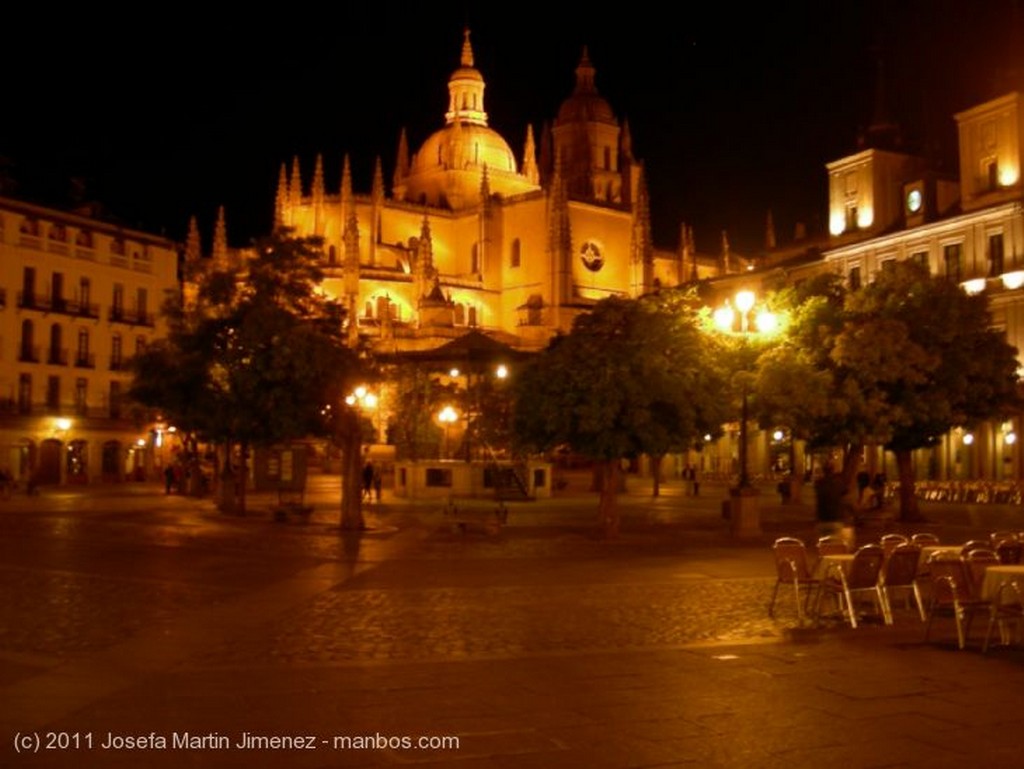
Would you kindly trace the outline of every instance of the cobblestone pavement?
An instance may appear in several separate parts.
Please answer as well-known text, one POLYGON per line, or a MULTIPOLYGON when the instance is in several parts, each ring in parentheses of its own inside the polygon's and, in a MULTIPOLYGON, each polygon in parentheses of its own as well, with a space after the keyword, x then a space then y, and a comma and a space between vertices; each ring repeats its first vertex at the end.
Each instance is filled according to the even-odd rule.
MULTIPOLYGON (((895 629, 869 625, 854 632, 834 624, 819 632, 799 625, 790 595, 781 596, 777 619, 766 616, 775 577, 768 545, 776 533, 814 534, 805 510, 766 509, 764 538, 748 542, 732 540, 720 518, 718 498, 625 498, 623 535, 616 543, 596 539, 590 502, 563 500, 514 508, 502 532, 458 531, 435 505, 371 507, 365 534, 341 535, 334 520, 336 489, 326 486, 309 522, 276 523, 259 502, 245 519, 218 515, 209 504, 136 487, 108 496, 72 491, 0 504, 0 739, 0 767, 296 767, 421 765, 475 767, 817 766, 838 761, 850 767, 971 766, 965 745, 985 745, 985 763, 1018 759, 993 742, 1018 726, 1024 667, 1019 649, 998 650, 988 656, 954 650, 948 625, 936 628, 936 641, 924 645, 919 621, 902 612, 895 629), (90 734, 98 740, 111 731, 120 734, 258 734, 315 733, 320 752, 237 750, 117 750, 13 752, 15 735, 90 734), (387 749, 339 752, 331 741, 339 734, 458 735, 458 751, 387 749)), ((945 533, 956 539, 992 522, 972 512, 945 533)))

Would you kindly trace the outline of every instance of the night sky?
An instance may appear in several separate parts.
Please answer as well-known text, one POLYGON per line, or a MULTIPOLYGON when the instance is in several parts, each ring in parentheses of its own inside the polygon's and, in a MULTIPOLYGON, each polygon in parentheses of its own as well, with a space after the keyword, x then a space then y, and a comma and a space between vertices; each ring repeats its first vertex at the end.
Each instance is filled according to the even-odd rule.
POLYGON ((813 232, 824 228, 826 203, 826 163, 856 151, 858 134, 873 118, 880 51, 891 116, 903 127, 907 148, 926 153, 955 171, 954 112, 1023 85, 1008 80, 1015 0, 875 2, 759 4, 753 11, 733 3, 677 4, 630 2, 617 7, 551 3, 364 4, 372 7, 319 10, 297 3, 303 17, 283 20, 246 7, 245 18, 230 18, 212 8, 180 5, 151 20, 54 12, 51 19, 25 10, 19 24, 8 26, 0 54, 6 102, 0 126, 0 153, 17 196, 59 206, 67 204, 77 177, 89 199, 98 200, 121 222, 182 239, 193 213, 208 241, 218 204, 225 204, 231 244, 242 245, 269 228, 279 166, 298 154, 308 186, 316 153, 324 153, 328 192, 337 191, 343 154, 351 155, 356 191, 368 192, 375 157, 380 155, 389 184, 400 130, 406 126, 412 149, 443 124, 448 77, 457 66, 463 25, 471 27, 477 67, 485 77, 489 118, 520 159, 527 121, 538 131, 571 92, 582 47, 588 45, 599 91, 631 126, 635 154, 647 163, 656 245, 675 248, 680 221, 693 225, 700 249, 717 251, 723 228, 737 251, 757 250, 763 243, 765 213, 771 208, 780 242, 789 240, 797 221, 813 232))

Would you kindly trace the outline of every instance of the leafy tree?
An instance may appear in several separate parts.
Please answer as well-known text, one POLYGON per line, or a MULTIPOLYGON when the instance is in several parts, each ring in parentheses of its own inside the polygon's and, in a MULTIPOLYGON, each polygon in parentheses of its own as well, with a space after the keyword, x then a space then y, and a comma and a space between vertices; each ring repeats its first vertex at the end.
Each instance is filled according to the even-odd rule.
MULTIPOLYGON (((241 446, 243 462, 248 448, 326 432, 328 426, 323 417, 323 405, 336 400, 357 365, 355 354, 345 346, 341 328, 343 314, 340 306, 316 290, 323 277, 319 266, 321 242, 318 238, 297 238, 282 230, 255 242, 252 255, 241 267, 203 270, 188 301, 174 300, 165 308, 169 324, 169 337, 146 350, 136 361, 131 396, 143 404, 161 409, 169 418, 215 442, 224 444, 228 458, 233 445, 241 446)), ((233 487, 231 463, 226 461, 228 498, 233 487)), ((244 511, 244 492, 239 504, 244 511)))
POLYGON ((993 328, 985 294, 969 295, 957 284, 928 274, 925 268, 906 260, 883 269, 873 283, 850 295, 847 305, 849 315, 836 342, 834 357, 838 364, 855 370, 868 399, 883 404, 876 430, 885 436, 884 446, 895 454, 899 474, 901 518, 909 520, 918 516, 911 459, 911 451, 936 444, 943 435, 958 425, 971 426, 985 420, 1004 418, 1021 407, 1018 382, 1016 349, 1007 343, 1003 331, 993 328))
POLYGON ((788 317, 784 334, 760 355, 753 387, 757 412, 762 424, 786 424, 795 437, 805 440, 809 449, 838 448, 843 452, 843 479, 849 486, 865 444, 876 442, 885 434, 885 403, 860 380, 857 369, 842 363, 835 355, 835 349, 847 319, 847 293, 839 276, 830 273, 817 276, 798 288, 779 292, 775 297, 778 309, 788 317))
POLYGON ((910 452, 936 444, 952 427, 1003 417, 1019 407, 1016 351, 992 325, 985 295, 969 296, 956 284, 930 275, 926 269, 908 260, 883 268, 874 282, 854 292, 845 292, 837 276, 820 276, 789 296, 793 315, 785 342, 761 356, 757 379, 758 403, 763 417, 791 425, 795 434, 807 439, 809 446, 836 446, 844 448, 844 479, 849 486, 864 444, 880 444, 895 454, 899 472, 901 517, 908 520, 918 517, 910 452))
POLYGON ((456 388, 442 384, 427 368, 414 363, 400 363, 390 372, 395 388, 396 406, 393 426, 393 436, 398 457, 415 460, 421 458, 425 452, 439 445, 441 438, 441 431, 436 421, 436 415, 444 405, 454 403, 457 398, 456 388))
POLYGON ((592 312, 577 318, 569 334, 557 338, 517 376, 514 383, 513 431, 522 449, 545 452, 563 445, 600 463, 601 471, 599 518, 607 538, 617 536, 620 520, 616 502, 622 459, 645 453, 660 453, 690 445, 711 426, 722 423, 722 379, 709 363, 709 336, 701 332, 692 303, 685 295, 668 292, 636 300, 609 298, 597 304, 592 312))

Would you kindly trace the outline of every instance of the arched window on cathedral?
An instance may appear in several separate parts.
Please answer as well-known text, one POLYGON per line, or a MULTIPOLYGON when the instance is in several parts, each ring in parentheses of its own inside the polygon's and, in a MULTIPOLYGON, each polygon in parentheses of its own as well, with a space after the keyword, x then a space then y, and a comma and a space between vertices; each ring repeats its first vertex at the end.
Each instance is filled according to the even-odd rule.
POLYGON ((605 145, 603 154, 604 156, 604 170, 611 170, 611 148, 605 145))
POLYGON ((477 308, 473 306, 468 307, 467 325, 471 327, 476 327, 478 322, 478 317, 477 308))
POLYGON ((511 253, 510 268, 519 268, 521 264, 521 243, 519 237, 512 240, 511 249, 511 253))
POLYGON ((465 306, 460 303, 456 303, 454 309, 454 324, 460 326, 465 324, 465 306))
POLYGON ((471 266, 470 272, 475 273, 480 273, 480 265, 479 242, 473 244, 471 251, 471 266))
POLYGON ((328 261, 329 265, 334 266, 337 264, 337 250, 335 245, 330 245, 328 249, 328 261))
POLYGON ((376 317, 382 321, 390 315, 389 305, 391 304, 389 297, 385 295, 377 296, 376 303, 376 317))
POLYGON ((368 319, 373 319, 373 302, 369 300, 365 304, 364 313, 364 317, 368 319))

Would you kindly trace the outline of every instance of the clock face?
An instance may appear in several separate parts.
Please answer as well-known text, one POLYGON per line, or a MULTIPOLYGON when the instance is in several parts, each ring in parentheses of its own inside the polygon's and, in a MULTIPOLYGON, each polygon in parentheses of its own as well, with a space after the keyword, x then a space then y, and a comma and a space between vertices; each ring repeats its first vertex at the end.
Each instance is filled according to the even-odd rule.
POLYGON ((581 247, 581 258, 582 262, 587 269, 594 272, 599 271, 603 265, 603 257, 598 246, 594 242, 588 241, 581 247))
POLYGON ((907 206, 907 210, 912 213, 917 213, 922 208, 922 195, 920 190, 916 189, 912 189, 907 194, 906 204, 907 206))

